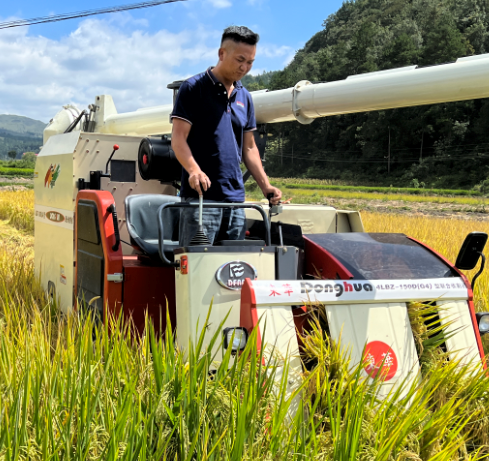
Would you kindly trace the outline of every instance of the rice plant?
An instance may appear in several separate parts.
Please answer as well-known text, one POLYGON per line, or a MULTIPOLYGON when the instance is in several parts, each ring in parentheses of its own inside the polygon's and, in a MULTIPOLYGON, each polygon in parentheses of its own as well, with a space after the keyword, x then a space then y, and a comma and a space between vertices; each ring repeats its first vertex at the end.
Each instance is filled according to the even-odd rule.
POLYGON ((33 231, 34 229, 34 192, 31 190, 27 191, 0 191, 0 220, 8 220, 9 224, 20 230, 33 231))
MULTIPOLYGON (((286 396, 284 381, 275 382, 274 361, 265 366, 252 334, 244 352, 235 360, 231 360, 231 351, 227 350, 221 363, 216 363, 211 351, 202 347, 205 330, 196 332, 195 341, 183 350, 169 328, 164 337, 155 336, 153 326, 147 321, 145 335, 133 337, 128 321, 121 317, 111 319, 108 325, 94 325, 91 317, 78 314, 62 315, 46 296, 34 275, 31 247, 15 244, 15 236, 12 244, 0 245, 0 460, 167 460, 383 460, 474 460, 489 457, 489 382, 484 371, 448 360, 438 346, 446 332, 428 328, 434 306, 412 303, 408 309, 422 370, 415 383, 406 387, 402 398, 397 390, 384 400, 378 398, 383 381, 379 378, 370 379, 361 364, 352 364, 340 343, 331 340, 324 310, 316 305, 311 329, 302 338, 305 368, 303 386, 300 392, 302 406, 291 421, 288 411, 292 400, 286 396)), ((474 222, 364 214, 366 229, 373 231, 404 232, 422 240, 453 260, 466 233, 474 229, 474 222)), ((488 276, 484 274, 479 280, 476 295, 478 307, 486 309, 488 276)), ((32 208, 25 196, 9 196, 13 203, 18 197, 27 217, 32 208)), ((215 335, 210 342, 221 348, 221 338, 215 335)), ((484 231, 489 224, 479 223, 476 229, 484 231)), ((8 212, 0 219, 11 220, 8 212)))

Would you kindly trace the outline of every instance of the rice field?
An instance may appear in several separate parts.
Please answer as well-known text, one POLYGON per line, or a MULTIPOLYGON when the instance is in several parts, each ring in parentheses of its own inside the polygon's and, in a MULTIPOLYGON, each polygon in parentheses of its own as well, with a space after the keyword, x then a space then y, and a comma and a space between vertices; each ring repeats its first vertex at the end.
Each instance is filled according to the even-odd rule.
MULTIPOLYGON (((488 198, 477 191, 457 190, 432 190, 408 188, 364 187, 344 186, 330 180, 318 180, 286 178, 272 178, 271 183, 282 190, 283 197, 295 203, 329 204, 336 199, 344 199, 355 203, 355 201, 395 202, 411 206, 415 204, 421 205, 426 204, 444 204, 463 208, 467 211, 482 213, 486 213, 486 208, 489 204, 488 198)), ((246 185, 248 198, 254 200, 261 200, 263 197, 255 182, 251 180, 246 185)))
POLYGON ((455 196, 451 197, 441 196, 427 196, 392 193, 358 192, 314 189, 290 188, 284 187, 282 191, 287 197, 294 195, 294 203, 315 203, 321 198, 327 199, 330 198, 340 198, 354 200, 371 200, 394 201, 401 201, 411 203, 426 203, 449 204, 469 205, 483 207, 487 206, 489 202, 485 197, 461 197, 455 196))
MULTIPOLYGON (((183 355, 169 330, 164 341, 154 335, 150 324, 143 337, 133 338, 121 318, 111 320, 111 326, 93 326, 91 319, 75 314, 62 316, 48 300, 34 277, 32 257, 33 191, 0 192, 0 460, 306 460, 438 460, 474 460, 489 457, 489 381, 484 371, 468 369, 448 360, 428 332, 424 320, 431 315, 430 306, 410 303, 409 312, 423 371, 416 384, 408 389, 405 398, 379 401, 376 397, 381 382, 364 379, 361 366, 352 369, 340 345, 331 342, 324 332, 324 313, 319 306, 311 306, 316 312, 315 328, 304 338, 307 369, 301 391, 302 407, 293 419, 288 416, 290 400, 284 393, 285 383, 274 385, 274 373, 283 363, 279 356, 274 366, 265 367, 252 339, 238 360, 232 362, 229 356, 211 373, 212 355, 197 342, 183 355)), ((362 215, 366 230, 376 232, 402 232, 422 240, 453 261, 467 232, 477 230, 489 232, 489 224, 468 221, 420 218, 366 213, 362 215)), ((478 310, 488 310, 487 293, 489 277, 486 272, 479 280, 476 295, 478 310)))
MULTIPOLYGON (((296 187, 290 187, 278 183, 274 185, 281 189, 284 197, 288 199, 292 199, 292 203, 322 203, 327 204, 330 199, 369 200, 388 202, 398 201, 410 204, 415 203, 425 203, 448 204, 464 206, 469 206, 483 210, 489 205, 489 199, 483 196, 477 197, 452 196, 424 195, 415 195, 403 193, 394 193, 372 192, 341 190, 320 189, 313 186, 307 188, 300 185, 296 187)), ((249 199, 260 200, 263 194, 258 189, 249 194, 249 199)))

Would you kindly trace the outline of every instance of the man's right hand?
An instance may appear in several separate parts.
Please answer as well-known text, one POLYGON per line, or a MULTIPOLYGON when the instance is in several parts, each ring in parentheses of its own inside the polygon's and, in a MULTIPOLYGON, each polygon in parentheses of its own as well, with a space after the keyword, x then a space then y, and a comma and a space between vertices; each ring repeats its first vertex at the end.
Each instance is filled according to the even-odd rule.
POLYGON ((202 188, 205 192, 210 188, 211 182, 205 173, 201 172, 190 174, 188 181, 191 188, 197 191, 199 195, 203 195, 202 188))

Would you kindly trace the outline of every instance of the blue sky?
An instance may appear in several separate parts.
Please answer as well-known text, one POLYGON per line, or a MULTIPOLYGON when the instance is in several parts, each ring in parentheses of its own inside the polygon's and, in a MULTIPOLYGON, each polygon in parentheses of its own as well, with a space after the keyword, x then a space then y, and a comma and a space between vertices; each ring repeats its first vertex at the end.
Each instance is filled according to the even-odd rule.
MULTIPOLYGON (((342 5, 342 1, 336 0, 327 1, 311 0, 305 2, 270 0, 191 0, 139 10, 13 29, 0 30, 0 113, 24 115, 47 122, 64 104, 73 103, 84 109, 99 94, 112 94, 119 112, 171 102, 171 92, 165 88, 168 82, 195 74, 216 63, 219 39, 223 29, 231 24, 246 25, 260 34, 261 38, 254 67, 252 73, 282 69, 313 34, 322 29, 322 22, 342 5)), ((76 2, 20 0, 1 5, 0 21, 19 18, 27 19, 35 17, 134 3, 130 0, 87 0, 82 3, 76 2)))

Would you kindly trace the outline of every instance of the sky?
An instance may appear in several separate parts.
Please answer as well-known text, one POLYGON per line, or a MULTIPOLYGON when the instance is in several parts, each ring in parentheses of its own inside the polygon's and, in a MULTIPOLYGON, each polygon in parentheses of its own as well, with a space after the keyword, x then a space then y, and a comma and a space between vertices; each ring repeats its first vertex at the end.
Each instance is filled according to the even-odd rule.
MULTIPOLYGON (((140 10, 102 15, 53 23, 0 30, 0 114, 21 115, 47 122, 66 104, 75 104, 82 110, 94 101, 96 95, 111 94, 119 113, 135 110, 139 108, 171 103, 173 92, 165 87, 172 81, 187 78, 217 63, 217 52, 223 29, 230 25, 245 25, 261 35, 256 58, 251 74, 267 71, 283 69, 296 53, 314 34, 322 29, 324 20, 341 6, 343 0, 307 0, 303 2, 288 0, 189 0, 140 10)), ((57 0, 20 0, 8 2, 4 0, 0 12, 0 22, 16 19, 24 19, 134 3, 138 0, 86 0, 82 3, 57 0)))

